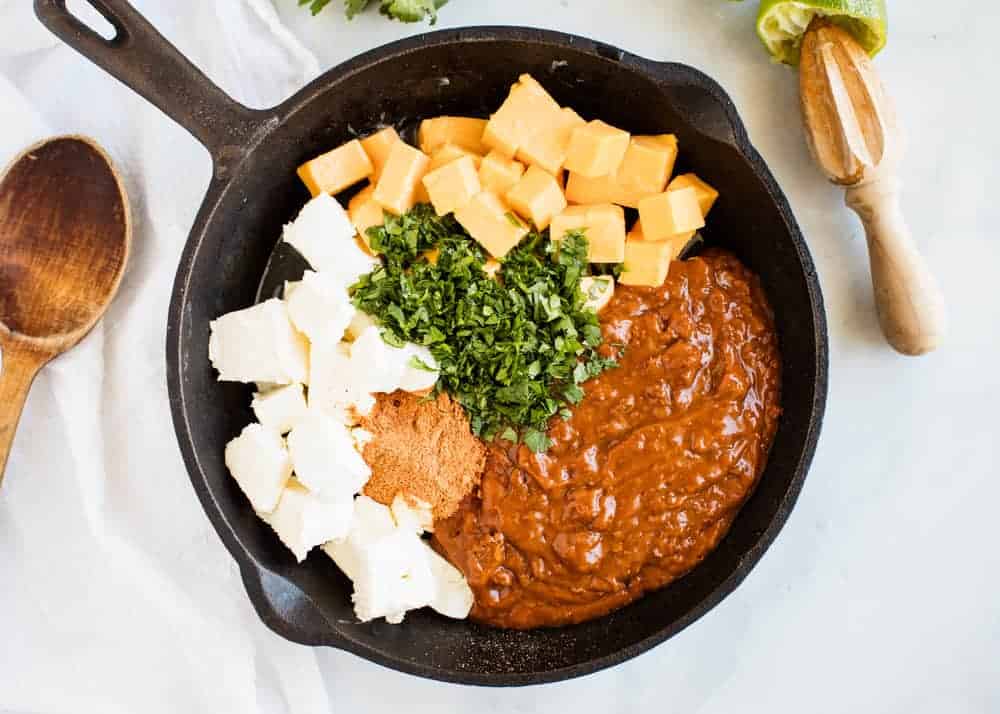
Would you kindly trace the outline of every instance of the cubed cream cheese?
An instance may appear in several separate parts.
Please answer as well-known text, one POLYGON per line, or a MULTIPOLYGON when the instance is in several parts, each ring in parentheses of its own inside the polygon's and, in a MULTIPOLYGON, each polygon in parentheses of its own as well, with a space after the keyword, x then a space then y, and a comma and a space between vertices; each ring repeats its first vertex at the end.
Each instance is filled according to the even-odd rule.
POLYGON ((226 445, 224 457, 227 467, 257 513, 269 513, 275 508, 292 473, 292 462, 284 441, 279 433, 260 424, 248 424, 239 435, 226 445))
POLYGON ((346 538, 326 543, 322 548, 352 582, 357 581, 361 568, 362 551, 366 546, 392 533, 397 527, 389 507, 363 495, 355 499, 350 528, 346 538))
POLYGON ((325 274, 306 270, 300 283, 291 296, 286 299, 289 315, 297 329, 308 337, 311 343, 329 342, 340 342, 356 311, 350 300, 346 287, 339 281, 332 279, 325 274))
POLYGON ((433 601, 437 591, 426 546, 419 536, 412 532, 397 528, 391 532, 361 549, 353 599, 358 620, 365 622, 382 617, 392 624, 400 623, 407 611, 427 606, 433 601))
POLYGON ((330 541, 346 538, 350 528, 354 507, 354 497, 341 497, 328 500, 321 499, 293 478, 283 491, 276 507, 272 512, 261 516, 272 528, 285 546, 289 548, 299 562, 304 560, 312 548, 330 541))
POLYGON ((288 448, 295 474, 299 481, 311 491, 328 500, 352 497, 361 490, 371 475, 371 469, 356 449, 349 428, 342 422, 318 410, 310 410, 306 416, 299 420, 288 436, 288 448))
POLYGON ((357 417, 369 414, 376 400, 365 386, 367 368, 358 361, 352 361, 349 343, 320 343, 312 345, 310 356, 310 384, 308 392, 308 405, 310 409, 322 412, 346 424, 353 423, 357 417))
POLYGON ((413 531, 419 535, 425 532, 433 532, 433 516, 431 504, 414 497, 401 493, 397 493, 390 506, 391 511, 397 527, 413 531))
POLYGON ((219 374, 220 381, 257 382, 283 384, 306 382, 308 377, 308 342, 295 328, 290 319, 285 303, 277 299, 271 299, 252 307, 226 314, 210 323, 209 358, 219 374))
POLYGON ((387 393, 400 389, 413 392, 423 391, 433 386, 437 380, 437 364, 428 348, 408 343, 400 348, 389 345, 382 339, 380 327, 372 326, 362 332, 351 345, 351 369, 353 374, 360 375, 360 384, 365 391, 387 393), (417 367, 417 361, 428 368, 417 367))
POLYGON ((373 257, 365 253, 354 240, 355 229, 347 213, 337 200, 326 194, 321 194, 308 202, 292 223, 285 226, 283 239, 299 252, 313 269, 339 281, 346 287, 354 283, 360 276, 373 270, 378 263, 373 257))
POLYGON ((455 619, 463 619, 468 616, 472 608, 474 600, 474 595, 464 575, 428 544, 424 542, 434 584, 434 595, 429 604, 436 612, 447 617, 455 619))
POLYGON ((302 384, 290 384, 273 389, 266 392, 257 392, 252 402, 252 408, 260 424, 280 434, 285 434, 290 431, 299 420, 305 416, 307 407, 302 384))

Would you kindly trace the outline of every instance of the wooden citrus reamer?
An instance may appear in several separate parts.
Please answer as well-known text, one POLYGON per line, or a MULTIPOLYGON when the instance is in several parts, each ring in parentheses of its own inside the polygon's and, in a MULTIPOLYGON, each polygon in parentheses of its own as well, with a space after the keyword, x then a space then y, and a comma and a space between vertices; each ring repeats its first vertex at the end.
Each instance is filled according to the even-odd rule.
POLYGON ((846 187, 846 203, 859 215, 866 229, 876 306, 882 329, 891 346, 905 355, 920 355, 934 350, 941 342, 945 333, 946 313, 943 297, 930 270, 915 245, 900 208, 897 170, 905 146, 894 109, 868 55, 847 31, 819 17, 811 23, 802 41, 800 72, 801 105, 808 143, 819 165, 833 183, 846 187))

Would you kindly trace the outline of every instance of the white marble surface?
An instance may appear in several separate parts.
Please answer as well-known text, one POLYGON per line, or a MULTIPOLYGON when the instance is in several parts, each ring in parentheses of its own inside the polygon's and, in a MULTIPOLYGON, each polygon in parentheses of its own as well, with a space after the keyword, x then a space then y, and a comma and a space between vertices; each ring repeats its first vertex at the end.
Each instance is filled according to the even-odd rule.
MULTIPOLYGON (((920 359, 899 358, 884 345, 872 311, 864 239, 857 221, 842 204, 842 192, 827 186, 810 162, 799 129, 795 76, 769 63, 752 34, 753 7, 716 0, 507 0, 454 0, 442 12, 440 27, 479 24, 525 24, 588 35, 649 57, 687 62, 714 76, 731 93, 753 140, 788 195, 817 263, 827 303, 832 348, 829 408, 816 459, 797 507, 774 546, 738 590, 693 627, 638 659, 578 681, 518 690, 482 690, 435 683, 391 672, 344 653, 324 649, 316 652, 334 711, 408 712, 694 712, 727 714, 732 711, 961 713, 1000 712, 1000 428, 995 419, 1000 394, 997 274, 1000 264, 1000 202, 989 197, 1000 183, 995 83, 1000 57, 995 37, 1000 10, 978 0, 937 1, 893 1, 890 45, 877 62, 910 133, 910 152, 904 164, 904 208, 948 298, 952 319, 947 343, 940 352, 920 359)), ((359 52, 422 29, 389 23, 374 15, 346 24, 334 5, 315 20, 289 0, 274 0, 284 21, 317 55, 324 70, 359 52)), ((283 712, 286 704, 263 683, 261 703, 266 711, 283 712)), ((205 159, 194 175, 207 180, 205 159)), ((183 189, 193 202, 201 188, 183 189)))

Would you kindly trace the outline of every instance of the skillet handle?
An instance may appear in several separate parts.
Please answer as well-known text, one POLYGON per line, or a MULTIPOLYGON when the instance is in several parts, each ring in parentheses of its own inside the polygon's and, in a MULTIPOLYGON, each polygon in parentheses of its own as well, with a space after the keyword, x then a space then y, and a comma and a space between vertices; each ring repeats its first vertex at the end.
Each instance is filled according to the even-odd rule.
POLYGON ((189 61, 125 0, 85 0, 114 27, 116 34, 112 39, 105 39, 68 11, 65 0, 34 0, 34 10, 41 23, 63 41, 149 101, 186 129, 209 150, 216 164, 216 173, 241 158, 252 136, 263 125, 265 112, 249 109, 230 98, 189 61))

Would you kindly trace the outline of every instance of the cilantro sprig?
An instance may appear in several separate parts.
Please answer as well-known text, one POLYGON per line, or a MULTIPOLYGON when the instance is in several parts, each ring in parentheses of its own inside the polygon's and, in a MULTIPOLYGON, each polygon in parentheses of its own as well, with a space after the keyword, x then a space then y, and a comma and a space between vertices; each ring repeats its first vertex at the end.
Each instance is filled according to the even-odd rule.
POLYGON ((597 352, 603 338, 595 312, 584 308, 585 297, 579 288, 580 278, 588 269, 586 236, 573 231, 555 245, 545 233, 532 233, 504 259, 497 281, 482 271, 487 255, 451 216, 438 217, 428 205, 419 205, 401 217, 387 217, 385 225, 368 229, 371 248, 383 254, 383 264, 351 286, 354 305, 379 320, 385 341, 396 346, 408 341, 427 346, 440 366, 436 390, 447 392, 466 409, 474 433, 489 441, 497 436, 514 442, 521 440, 535 452, 545 451, 550 445, 546 430, 551 417, 569 418, 569 407, 584 398, 583 383, 617 363, 597 352), (437 248, 436 263, 427 260, 425 252, 437 248))
MULTIPOLYGON (((447 0, 379 0, 379 10, 385 16, 405 22, 417 22, 428 18, 434 25, 437 10, 446 4, 447 0)), ((350 19, 367 8, 373 0, 344 0, 345 15, 350 19)), ((313 15, 320 13, 326 6, 330 4, 331 0, 298 0, 299 6, 308 6, 313 15)))

